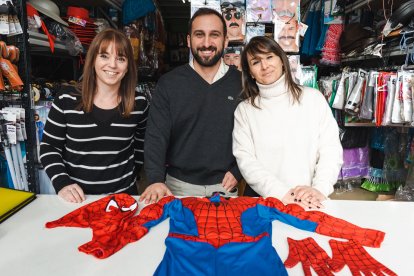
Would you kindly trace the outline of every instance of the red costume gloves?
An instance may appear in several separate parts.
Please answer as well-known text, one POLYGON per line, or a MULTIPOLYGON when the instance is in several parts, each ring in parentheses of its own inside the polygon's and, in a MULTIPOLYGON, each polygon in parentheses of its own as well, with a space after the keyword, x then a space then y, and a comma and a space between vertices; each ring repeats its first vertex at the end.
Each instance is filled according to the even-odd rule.
POLYGON ((346 264, 351 271, 352 275, 361 275, 361 271, 365 275, 385 275, 396 276, 397 274, 376 260, 359 244, 353 240, 343 242, 335 240, 330 240, 329 243, 331 247, 333 253, 333 257, 331 262, 331 266, 335 272, 340 271, 346 264))
POLYGON ((382 275, 397 276, 397 274, 376 260, 364 249, 362 245, 355 241, 351 240, 345 242, 334 240, 329 241, 333 253, 332 260, 326 253, 314 240, 315 239, 309 237, 303 240, 294 240, 288 237, 289 253, 288 257, 284 263, 287 268, 291 268, 301 262, 305 276, 312 276, 310 268, 313 268, 316 273, 321 276, 334 275, 333 272, 340 272, 347 264, 353 276, 354 275, 360 276, 362 272, 365 275, 382 275))
POLYGON ((305 276, 311 276, 312 274, 310 268, 312 267, 317 274, 326 276, 333 275, 332 270, 328 264, 331 259, 323 249, 317 244, 313 238, 308 238, 299 241, 288 238, 289 249, 289 253, 288 257, 284 263, 286 268, 291 268, 295 266, 300 262, 302 263, 302 266, 305 276))

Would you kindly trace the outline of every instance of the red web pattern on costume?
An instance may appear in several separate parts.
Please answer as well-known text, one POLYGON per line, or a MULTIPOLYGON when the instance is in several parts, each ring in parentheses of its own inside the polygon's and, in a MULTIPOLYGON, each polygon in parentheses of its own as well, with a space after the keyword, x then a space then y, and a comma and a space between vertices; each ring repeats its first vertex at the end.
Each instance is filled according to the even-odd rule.
POLYGON ((52 228, 60 226, 81 227, 90 227, 93 229, 102 229, 102 231, 112 231, 114 226, 118 225, 120 220, 133 216, 136 210, 137 209, 130 210, 129 208, 137 202, 133 198, 124 194, 120 194, 118 195, 111 195, 106 197, 101 200, 96 201, 82 207, 66 215, 60 219, 46 223, 46 228, 52 228), (117 204, 118 208, 114 205, 110 205, 107 212, 106 210, 111 201, 115 202, 117 204), (129 210, 125 211, 122 211, 122 207, 129 210))
POLYGON ((192 211, 196 220, 198 232, 198 237, 175 233, 172 233, 168 236, 192 241, 203 242, 207 242, 217 248, 231 242, 252 242, 260 240, 264 236, 268 236, 268 233, 263 233, 255 237, 249 236, 243 233, 242 224, 240 218, 242 213, 248 209, 257 205, 258 200, 253 198, 244 197, 232 198, 227 200, 222 197, 220 204, 215 204, 206 198, 202 199, 196 198, 184 198, 181 200, 183 205, 192 211))
POLYGON ((285 206, 282 205, 280 210, 303 220, 309 220, 317 223, 318 225, 315 231, 317 233, 328 236, 358 241, 361 245, 379 248, 386 234, 381 231, 366 228, 362 228, 346 221, 318 211, 304 211, 304 209, 298 205, 294 204, 290 204, 285 206))
POLYGON ((91 254, 98 258, 105 258, 116 252, 129 243, 137 240, 147 233, 148 229, 136 224, 130 219, 135 213, 137 209, 136 201, 131 196, 124 194, 117 194, 108 196, 100 200, 93 202, 78 209, 66 215, 60 219, 46 223, 46 228, 52 228, 60 226, 79 227, 85 228, 90 227, 93 231, 93 236, 91 241, 79 247, 79 251, 91 254))

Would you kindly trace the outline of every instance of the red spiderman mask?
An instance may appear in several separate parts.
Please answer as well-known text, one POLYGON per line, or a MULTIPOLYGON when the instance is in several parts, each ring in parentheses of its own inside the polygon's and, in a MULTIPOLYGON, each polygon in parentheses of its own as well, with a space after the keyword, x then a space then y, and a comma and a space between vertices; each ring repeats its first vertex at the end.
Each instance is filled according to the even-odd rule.
POLYGON ((104 246, 101 251, 98 249, 90 251, 91 246, 95 245, 109 237, 114 238, 122 228, 123 222, 134 215, 137 209, 138 205, 135 199, 126 194, 117 194, 115 195, 111 195, 82 207, 70 213, 58 220, 46 223, 46 228, 52 228, 62 226, 88 228, 92 228, 93 232, 93 237, 92 241, 79 247, 80 251, 94 255, 99 258, 105 258, 119 250, 118 246, 111 248, 113 243, 109 246, 104 246))

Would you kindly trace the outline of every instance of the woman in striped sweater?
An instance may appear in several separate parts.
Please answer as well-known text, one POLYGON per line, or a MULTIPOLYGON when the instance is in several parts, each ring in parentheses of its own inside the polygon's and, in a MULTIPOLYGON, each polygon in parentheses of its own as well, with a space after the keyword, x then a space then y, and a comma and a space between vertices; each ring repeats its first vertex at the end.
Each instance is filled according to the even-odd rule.
POLYGON ((68 202, 82 202, 85 198, 85 194, 101 194, 123 192, 137 195, 136 180, 143 162, 143 146, 148 107, 148 102, 145 96, 135 91, 137 80, 137 70, 134 62, 132 49, 129 41, 125 35, 119 31, 112 29, 108 29, 99 33, 90 45, 85 62, 81 91, 73 87, 66 87, 56 95, 45 126, 43 138, 40 148, 40 159, 58 195, 68 202))

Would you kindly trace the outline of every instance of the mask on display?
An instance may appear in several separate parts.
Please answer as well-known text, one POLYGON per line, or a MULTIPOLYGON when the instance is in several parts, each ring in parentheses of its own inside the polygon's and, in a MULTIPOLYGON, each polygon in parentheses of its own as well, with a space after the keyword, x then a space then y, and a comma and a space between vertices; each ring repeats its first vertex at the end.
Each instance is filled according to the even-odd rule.
POLYGON ((300 63, 300 55, 289 55, 288 57, 291 74, 294 81, 298 84, 300 84, 302 77, 302 67, 300 63))
POLYGON ((224 58, 223 56, 224 62, 224 63, 230 66, 232 65, 237 67, 238 70, 241 71, 241 58, 240 56, 242 51, 242 47, 241 46, 239 47, 234 46, 232 47, 227 47, 224 52, 224 58))
POLYGON ((226 23, 227 31, 227 36, 229 41, 244 42, 245 38, 246 19, 245 12, 244 2, 240 1, 233 2, 222 2, 221 9, 222 15, 226 23))
POLYGON ((247 22, 270 22, 272 21, 272 17, 271 6, 270 0, 247 0, 247 22))
POLYGON ((247 23, 246 32, 246 42, 247 44, 250 40, 252 38, 256 36, 264 36, 265 34, 265 24, 255 23, 247 23))
POLYGON ((191 6, 190 10, 191 16, 192 17, 195 12, 200 8, 209 8, 218 11, 220 14, 221 10, 220 5, 220 0, 207 0, 209 1, 203 0, 192 0, 191 2, 191 6))
POLYGON ((299 24, 297 18, 292 18, 287 22, 276 20, 274 22, 274 38, 285 52, 292 52, 296 53, 299 52, 299 24))

